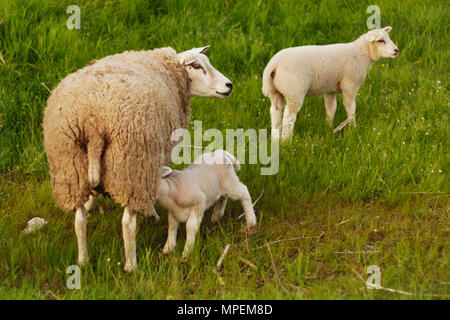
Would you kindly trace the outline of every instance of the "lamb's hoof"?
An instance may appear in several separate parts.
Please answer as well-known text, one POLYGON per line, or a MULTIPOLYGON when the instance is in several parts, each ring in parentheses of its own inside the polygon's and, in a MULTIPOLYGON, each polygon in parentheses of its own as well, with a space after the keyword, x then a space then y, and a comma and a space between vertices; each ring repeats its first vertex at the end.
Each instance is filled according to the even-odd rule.
POLYGON ((176 263, 183 264, 188 262, 188 257, 184 256, 180 258, 174 258, 174 262, 176 263))
POLYGON ((251 236, 255 235, 257 230, 256 225, 256 224, 251 226, 247 226, 245 227, 245 231, 246 235, 250 237, 251 236))
POLYGON ((135 271, 137 266, 135 265, 130 264, 126 264, 124 268, 124 271, 128 273, 135 271))

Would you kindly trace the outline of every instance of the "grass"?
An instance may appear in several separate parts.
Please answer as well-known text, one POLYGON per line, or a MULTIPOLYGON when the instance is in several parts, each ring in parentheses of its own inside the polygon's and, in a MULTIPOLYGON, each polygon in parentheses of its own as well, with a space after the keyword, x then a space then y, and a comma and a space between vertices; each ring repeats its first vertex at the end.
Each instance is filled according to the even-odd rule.
MULTIPOLYGON (((448 91, 449 69, 449 4, 444 1, 379 1, 382 25, 393 25, 391 37, 400 49, 399 58, 375 63, 357 98, 357 128, 348 127, 334 136, 326 123, 322 96, 307 98, 296 122, 293 141, 281 147, 279 173, 272 176, 260 176, 260 165, 243 165, 239 175, 255 199, 263 188, 266 192, 256 207, 258 234, 246 240, 241 222, 236 220, 242 210, 238 203, 229 203, 225 217, 217 224, 209 223, 209 211, 200 230, 197 244, 187 264, 173 263, 180 256, 184 242, 184 228, 180 233, 176 252, 168 256, 160 256, 167 232, 167 218, 162 208, 156 207, 163 217, 159 223, 139 217, 137 243, 139 270, 132 274, 122 272, 124 259, 120 219, 122 210, 109 199, 100 199, 88 222, 88 246, 91 262, 82 272, 82 290, 67 290, 65 268, 75 263, 77 254, 72 214, 62 212, 53 202, 42 141, 42 115, 49 92, 66 75, 86 65, 90 60, 126 50, 136 50, 170 46, 179 51, 208 44, 212 45, 208 55, 214 66, 233 81, 235 89, 230 99, 192 99, 192 120, 203 120, 203 129, 250 128, 270 128, 269 102, 261 94, 261 75, 265 65, 275 52, 289 46, 353 41, 366 30, 368 1, 256 2, 251 6, 245 1, 76 1, 81 9, 82 30, 68 30, 66 9, 74 1, 26 0, 2 0, 0 7, 0 299, 409 299, 449 299, 449 267, 449 98, 448 91), (368 279, 367 268, 370 264, 381 267, 381 286, 411 292, 412 296, 366 288, 355 272, 368 279), (44 217, 50 223, 34 234, 20 235, 28 219, 35 216, 44 217), (218 276, 211 272, 227 243, 232 245, 218 276), (272 263, 267 244, 273 255, 272 263)), ((335 125, 346 119, 342 101, 339 99, 335 125)))

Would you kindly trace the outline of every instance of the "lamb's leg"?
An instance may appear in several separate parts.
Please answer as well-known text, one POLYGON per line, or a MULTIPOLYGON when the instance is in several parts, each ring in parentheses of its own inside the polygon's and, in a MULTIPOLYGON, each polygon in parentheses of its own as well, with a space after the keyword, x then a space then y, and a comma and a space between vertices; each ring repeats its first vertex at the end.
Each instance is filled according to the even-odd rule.
POLYGON ((246 226, 248 231, 253 232, 255 228, 256 224, 256 219, 250 194, 249 194, 248 189, 244 184, 240 182, 236 175, 229 180, 225 186, 227 194, 229 195, 229 197, 235 200, 240 200, 241 204, 243 208, 246 221, 246 226))
POLYGON ((88 201, 84 204, 84 207, 86 211, 86 213, 90 211, 93 207, 98 194, 94 191, 89 197, 88 201))
POLYGON ((186 241, 182 256, 185 260, 187 258, 195 243, 195 238, 200 226, 203 214, 203 208, 200 206, 195 206, 197 207, 193 210, 192 210, 186 224, 186 241))
POLYGON ((128 207, 125 207, 123 216, 122 221, 123 235, 125 251, 125 256, 126 260, 124 270, 128 272, 132 271, 137 267, 136 250, 135 236, 136 226, 136 219, 137 213, 129 211, 128 207))
POLYGON ((83 206, 77 209, 75 215, 75 232, 77 237, 78 247, 78 264, 81 266, 85 265, 88 261, 88 255, 86 239, 87 221, 86 211, 83 206))
POLYGON ((175 218, 173 214, 169 210, 168 221, 168 235, 166 243, 162 251, 163 254, 167 254, 171 251, 176 247, 176 243, 177 231, 179 225, 179 221, 175 218))
POLYGON ((211 218, 211 221, 214 223, 218 222, 219 219, 224 215, 224 211, 226 206, 227 201, 227 197, 223 196, 219 198, 214 209, 213 214, 211 218))
POLYGON ((336 96, 336 94, 332 93, 330 94, 324 94, 324 101, 326 109, 327 116, 330 127, 334 126, 333 125, 333 121, 337 107, 336 96))
POLYGON ((282 117, 283 99, 282 95, 277 92, 270 95, 271 105, 270 111, 271 117, 271 128, 272 126, 271 134, 274 139, 278 139, 280 138, 281 128, 282 117))
POLYGON ((356 96, 356 92, 350 91, 348 92, 343 92, 343 102, 346 109, 347 117, 347 118, 351 123, 352 121, 353 126, 356 126, 355 112, 356 108, 356 104, 355 100, 356 96))
POLYGON ((304 95, 294 97, 286 97, 287 102, 283 117, 282 132, 282 140, 286 140, 292 137, 294 126, 297 116, 297 115, 301 108, 304 100, 304 95))

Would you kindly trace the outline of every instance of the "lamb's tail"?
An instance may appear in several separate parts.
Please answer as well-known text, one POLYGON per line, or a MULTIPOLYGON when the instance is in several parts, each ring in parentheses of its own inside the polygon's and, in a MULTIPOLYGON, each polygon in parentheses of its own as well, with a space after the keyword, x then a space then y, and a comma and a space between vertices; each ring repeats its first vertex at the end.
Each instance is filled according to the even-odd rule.
POLYGON ((233 165, 235 171, 239 171, 240 169, 240 164, 239 162, 234 156, 229 153, 225 151, 224 152, 226 159, 227 163, 229 163, 233 165))
POLYGON ((262 87, 262 91, 265 96, 268 97, 278 92, 275 87, 273 83, 273 79, 275 78, 277 72, 276 67, 273 63, 269 62, 269 63, 266 67, 263 73, 262 82, 263 82, 262 87))

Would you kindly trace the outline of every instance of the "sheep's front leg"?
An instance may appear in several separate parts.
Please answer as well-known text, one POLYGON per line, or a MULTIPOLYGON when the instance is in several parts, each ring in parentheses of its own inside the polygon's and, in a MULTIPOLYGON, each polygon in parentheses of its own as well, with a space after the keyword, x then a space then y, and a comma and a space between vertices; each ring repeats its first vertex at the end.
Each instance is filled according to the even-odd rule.
POLYGON ((192 210, 190 216, 187 221, 186 226, 186 241, 182 256, 185 260, 187 258, 195 243, 196 232, 197 233, 198 232, 201 221, 201 216, 202 218, 203 213, 201 208, 197 207, 196 209, 192 210))
POLYGON ((283 117, 282 130, 282 140, 286 140, 292 137, 294 126, 297 116, 297 115, 301 108, 304 100, 304 94, 303 96, 292 98, 287 99, 287 102, 283 117))
POLYGON ((337 107, 336 96, 337 95, 333 93, 331 94, 324 94, 324 101, 326 109, 327 116, 330 127, 334 126, 333 125, 333 121, 337 107))
POLYGON ((78 264, 81 266, 85 265, 88 261, 87 240, 86 241, 87 221, 86 211, 84 206, 77 208, 75 215, 75 232, 77 237, 78 249, 78 264))
POLYGON ((137 214, 129 211, 128 207, 125 207, 123 216, 122 221, 123 235, 125 251, 126 262, 125 263, 124 270, 128 272, 132 271, 137 267, 136 250, 135 236, 136 228, 136 218, 137 214))
POLYGON ((275 93, 271 95, 270 94, 271 106, 270 110, 271 118, 271 125, 272 127, 271 134, 274 139, 278 139, 280 138, 281 130, 282 114, 283 102, 283 98, 280 93, 275 93))
POLYGON ((226 206, 227 201, 227 197, 223 196, 219 198, 214 209, 213 214, 211 218, 211 221, 214 223, 218 222, 219 219, 224 215, 224 211, 226 206))
POLYGON ((177 231, 179 225, 179 221, 175 218, 173 214, 169 210, 168 221, 168 235, 166 243, 162 251, 163 254, 167 254, 171 251, 176 247, 176 243, 177 231))

